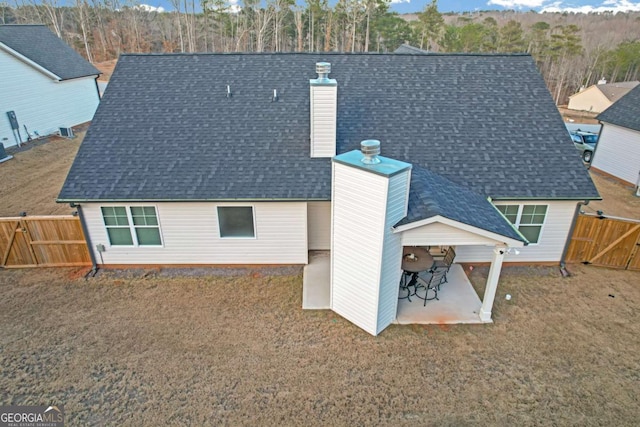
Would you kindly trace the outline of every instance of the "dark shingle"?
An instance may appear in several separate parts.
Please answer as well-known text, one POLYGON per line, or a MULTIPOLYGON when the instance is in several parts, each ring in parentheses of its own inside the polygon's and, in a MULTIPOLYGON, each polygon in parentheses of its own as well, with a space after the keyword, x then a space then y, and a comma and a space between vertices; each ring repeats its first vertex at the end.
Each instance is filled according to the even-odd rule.
POLYGON ((421 166, 479 194, 497 199, 575 199, 598 198, 598 193, 581 162, 546 87, 530 56, 517 55, 474 55, 328 54, 234 54, 122 55, 58 199, 62 201, 104 200, 148 200, 331 199, 330 159, 309 158, 309 78, 315 78, 315 62, 326 61, 332 64, 331 77, 338 81, 337 153, 358 149, 361 140, 374 138, 382 140, 382 155, 421 166), (279 101, 271 102, 272 89, 278 89, 279 101), (227 84, 234 96, 225 98, 227 84))
POLYGON ((603 112, 597 116, 598 120, 638 131, 640 131, 640 85, 638 85, 603 112))
POLYGON ((407 216, 395 226, 399 226, 437 216, 442 216, 455 221, 469 225, 520 241, 525 241, 498 211, 488 199, 423 168, 419 167, 413 167, 412 172, 407 216))
POLYGON ((63 41, 57 37, 44 25, 0 25, 0 42, 51 72, 63 80, 99 74, 101 73, 63 41))

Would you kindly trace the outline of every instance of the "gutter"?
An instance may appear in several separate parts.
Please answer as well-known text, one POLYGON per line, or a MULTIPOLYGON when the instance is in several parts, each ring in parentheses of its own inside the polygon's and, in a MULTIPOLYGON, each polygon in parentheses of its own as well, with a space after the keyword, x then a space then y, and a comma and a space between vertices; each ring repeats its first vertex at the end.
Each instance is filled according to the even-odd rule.
POLYGON ((82 206, 74 203, 70 203, 70 208, 76 208, 78 213, 82 229, 88 249, 90 257, 92 263, 92 267, 85 277, 86 278, 90 276, 93 277, 95 276, 98 270, 97 264, 93 250, 92 244, 90 238, 83 213, 82 206))

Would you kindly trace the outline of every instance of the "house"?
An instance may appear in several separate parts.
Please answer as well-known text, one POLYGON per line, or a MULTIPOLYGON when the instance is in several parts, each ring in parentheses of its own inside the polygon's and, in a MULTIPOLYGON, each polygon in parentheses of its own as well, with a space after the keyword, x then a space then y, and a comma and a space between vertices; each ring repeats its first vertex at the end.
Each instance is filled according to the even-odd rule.
POLYGON ((569 97, 568 109, 582 111, 586 111, 596 113, 601 113, 615 103, 627 93, 635 87, 640 84, 640 82, 635 81, 612 83, 606 83, 606 79, 583 90, 569 97))
POLYGON ((502 262, 560 263, 578 203, 599 198, 530 55, 397 54, 294 54, 227 54, 121 55, 106 92, 57 199, 78 208, 95 261, 101 265, 166 264, 307 264, 311 250, 331 250, 331 308, 374 335, 378 333, 395 318, 403 246, 456 246, 457 261, 492 263, 480 317, 489 322, 502 262))
POLYGON ((411 45, 407 44, 403 44, 397 48, 394 52, 394 53, 403 54, 429 54, 429 51, 415 47, 411 45))
POLYGON ((0 105, 0 140, 6 148, 24 142, 30 137, 43 136, 58 132, 60 128, 68 128, 91 120, 99 102, 98 88, 95 81, 100 72, 43 25, 0 25, 0 105))
POLYGON ((640 85, 636 87, 605 111, 596 117, 603 124, 591 165, 592 168, 613 176, 630 185, 640 186, 640 85))

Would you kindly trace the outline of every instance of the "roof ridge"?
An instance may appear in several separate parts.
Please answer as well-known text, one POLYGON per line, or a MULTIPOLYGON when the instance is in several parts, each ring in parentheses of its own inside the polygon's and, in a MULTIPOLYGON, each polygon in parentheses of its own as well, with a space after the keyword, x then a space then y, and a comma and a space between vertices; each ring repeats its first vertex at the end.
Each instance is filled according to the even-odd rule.
POLYGON ((283 56, 316 56, 320 55, 343 56, 407 56, 411 57, 422 56, 436 56, 445 57, 449 56, 454 57, 458 56, 463 57, 531 57, 530 53, 467 53, 461 52, 453 53, 431 52, 420 55, 405 53, 397 53, 389 52, 385 53, 373 52, 194 52, 190 53, 186 52, 182 53, 123 53, 119 56, 142 56, 146 57, 157 56, 165 56, 169 57, 174 56, 234 56, 266 56, 270 55, 283 56))

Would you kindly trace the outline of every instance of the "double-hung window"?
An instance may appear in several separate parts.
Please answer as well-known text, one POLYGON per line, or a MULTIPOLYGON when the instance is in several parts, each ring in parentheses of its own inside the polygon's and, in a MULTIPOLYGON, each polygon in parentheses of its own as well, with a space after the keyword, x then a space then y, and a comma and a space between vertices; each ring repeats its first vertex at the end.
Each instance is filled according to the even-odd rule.
POLYGON ((520 232, 532 244, 539 243, 541 232, 545 221, 548 205, 496 205, 496 207, 520 232))
POLYGON ((133 206, 127 207, 123 206, 101 207, 104 222, 111 246, 161 246, 162 244, 160 229, 155 207, 151 206, 133 206))

